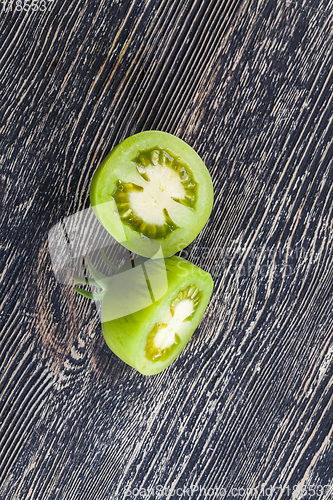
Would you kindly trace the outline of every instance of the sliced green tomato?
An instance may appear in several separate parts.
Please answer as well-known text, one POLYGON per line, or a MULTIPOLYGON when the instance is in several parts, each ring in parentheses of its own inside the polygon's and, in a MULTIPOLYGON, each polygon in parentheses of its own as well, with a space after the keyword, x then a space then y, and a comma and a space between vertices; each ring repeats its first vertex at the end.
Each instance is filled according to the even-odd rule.
MULTIPOLYGON (((207 307, 213 288, 213 281, 211 275, 198 267, 183 259, 174 256, 164 260, 167 280, 167 290, 160 299, 149 306, 126 316, 106 322, 110 315, 113 304, 114 291, 110 289, 105 295, 102 306, 102 328, 105 341, 113 352, 121 359, 144 375, 152 375, 163 371, 179 355, 197 327, 207 307)), ((147 284, 150 291, 155 289, 149 282, 149 274, 147 284)), ((123 300, 128 298, 124 295, 123 300)), ((135 283, 131 286, 135 288, 135 283)))
POLYGON ((213 187, 210 175, 202 160, 190 146, 180 139, 170 134, 159 131, 145 131, 128 138, 114 148, 97 169, 92 180, 90 191, 90 197, 94 212, 102 224, 116 240, 135 253, 147 257, 152 256, 151 241, 160 243, 165 258, 176 253, 190 244, 203 228, 211 213, 213 202, 213 187))

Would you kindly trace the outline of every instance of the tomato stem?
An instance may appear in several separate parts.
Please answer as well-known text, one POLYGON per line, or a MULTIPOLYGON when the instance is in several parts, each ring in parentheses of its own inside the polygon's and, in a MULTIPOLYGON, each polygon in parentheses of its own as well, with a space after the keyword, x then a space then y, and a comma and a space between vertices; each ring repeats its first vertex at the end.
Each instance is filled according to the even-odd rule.
POLYGON ((104 296, 104 292, 94 294, 91 292, 84 290, 77 286, 75 286, 75 288, 76 292, 83 296, 92 300, 99 300, 99 301, 103 300, 104 296))
POLYGON ((77 276, 73 276, 73 278, 75 285, 84 284, 90 285, 93 286, 100 288, 98 284, 92 279, 90 279, 86 277, 82 278, 77 276))
POLYGON ((106 281, 110 279, 109 278, 94 268, 92 264, 88 255, 86 255, 85 258, 89 271, 94 281, 96 282, 98 287, 102 288, 104 291, 107 287, 106 281))
POLYGON ((116 270, 119 270, 119 268, 111 263, 111 261, 107 258, 105 254, 104 249, 101 249, 101 255, 104 262, 110 267, 116 270))

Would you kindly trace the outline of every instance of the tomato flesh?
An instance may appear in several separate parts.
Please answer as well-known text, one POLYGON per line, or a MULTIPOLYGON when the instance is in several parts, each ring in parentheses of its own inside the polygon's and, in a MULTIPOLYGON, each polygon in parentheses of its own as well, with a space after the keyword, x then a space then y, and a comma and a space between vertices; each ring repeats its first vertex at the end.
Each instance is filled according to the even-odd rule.
MULTIPOLYGON (((131 293, 135 299, 138 289, 142 297, 142 284, 139 279, 132 278, 127 285, 123 284, 121 291, 118 286, 108 289, 103 300, 102 311, 102 329, 105 341, 113 352, 121 359, 144 375, 152 375, 160 372, 172 363, 183 349, 196 329, 207 307, 213 288, 213 281, 210 274, 182 258, 174 256, 163 260, 160 269, 156 264, 149 269, 150 260, 144 264, 140 263, 139 267, 146 265, 145 273, 148 279, 150 290, 162 289, 160 285, 163 281, 162 273, 166 273, 167 285, 161 297, 150 305, 134 312, 112 320, 108 320, 112 315, 112 309, 120 293, 123 301, 128 301, 131 293)), ((133 276, 140 276, 135 271, 141 269, 133 268, 133 276)), ((132 307, 127 303, 124 309, 132 307)))
POLYGON ((213 187, 210 175, 202 160, 190 146, 180 139, 168 133, 157 131, 147 131, 129 137, 113 149, 100 165, 94 175, 90 190, 90 197, 94 212, 103 225, 117 241, 139 255, 150 257, 152 252, 151 241, 160 243, 164 257, 172 255, 189 245, 204 227, 211 213, 213 202, 213 187))

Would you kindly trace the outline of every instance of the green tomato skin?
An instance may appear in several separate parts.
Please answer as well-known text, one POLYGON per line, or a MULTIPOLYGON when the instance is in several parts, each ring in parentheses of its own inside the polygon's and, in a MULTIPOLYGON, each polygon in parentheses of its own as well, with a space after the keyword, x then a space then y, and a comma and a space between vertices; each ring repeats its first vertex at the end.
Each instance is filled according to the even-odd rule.
POLYGON ((175 256, 165 259, 165 264, 168 283, 168 290, 161 299, 149 306, 139 311, 118 319, 103 322, 103 316, 107 316, 108 308, 113 306, 109 303, 107 292, 103 301, 102 310, 102 329, 105 341, 109 347, 118 357, 144 375, 153 375, 160 372, 170 365, 183 349, 197 327, 207 307, 214 285, 211 275, 198 267, 179 257, 175 256), (156 323, 160 323, 170 308, 170 304, 181 290, 185 289, 189 285, 194 285, 203 293, 198 307, 195 312, 191 321, 187 321, 186 329, 181 342, 167 360, 151 362, 145 355, 145 349, 147 338, 156 323))
POLYGON ((90 188, 90 201, 95 214, 107 231, 121 244, 135 253, 147 257, 152 257, 153 253, 151 242, 122 222, 117 212, 116 205, 112 196, 118 180, 135 182, 140 176, 133 164, 133 160, 140 152, 157 147, 167 150, 171 154, 185 162, 189 167, 197 184, 197 200, 195 209, 184 210, 182 206, 178 207, 184 217, 183 225, 163 238, 153 240, 161 245, 164 258, 173 255, 190 244, 205 226, 212 210, 214 194, 212 180, 205 165, 197 153, 186 143, 177 137, 161 131, 145 131, 129 137, 115 147, 102 162, 94 174, 90 188))

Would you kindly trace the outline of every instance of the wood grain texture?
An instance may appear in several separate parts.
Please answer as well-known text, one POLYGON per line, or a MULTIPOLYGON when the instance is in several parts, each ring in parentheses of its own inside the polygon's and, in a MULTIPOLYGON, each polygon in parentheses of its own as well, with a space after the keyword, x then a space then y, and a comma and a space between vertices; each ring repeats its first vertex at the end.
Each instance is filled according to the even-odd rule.
POLYGON ((0 252, 1 307, 0 500, 14 500, 102 500, 130 498, 213 498, 233 498, 244 499, 333 498, 333 213, 332 121, 333 59, 333 1, 292 0, 272 1, 158 0, 47 1, 47 10, 19 12, 17 3, 0 5, 0 82, 1 245, 0 252), (182 255, 214 275, 214 293, 204 319, 181 356, 164 373, 151 377, 142 376, 116 358, 105 345, 95 305, 75 293, 72 286, 56 283, 48 249, 47 232, 63 218, 89 207, 89 185, 95 169, 108 151, 128 135, 147 129, 166 130, 184 139, 202 156, 212 176, 215 192, 213 213, 205 229, 182 255))

